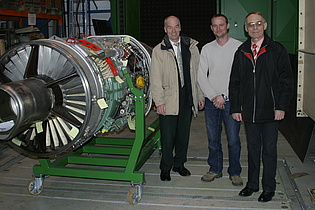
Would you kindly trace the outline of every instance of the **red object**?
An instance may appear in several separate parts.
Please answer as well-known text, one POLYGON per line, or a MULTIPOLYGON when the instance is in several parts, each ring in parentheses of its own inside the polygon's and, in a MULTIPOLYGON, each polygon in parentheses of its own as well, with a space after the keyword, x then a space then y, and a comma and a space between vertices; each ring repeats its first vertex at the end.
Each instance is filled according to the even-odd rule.
POLYGON ((75 44, 79 44, 89 48, 95 51, 101 50, 101 48, 92 43, 85 40, 73 38, 68 38, 67 37, 66 42, 75 44))
POLYGON ((105 60, 109 66, 114 76, 118 76, 118 73, 114 65, 114 64, 110 58, 105 58, 105 60))

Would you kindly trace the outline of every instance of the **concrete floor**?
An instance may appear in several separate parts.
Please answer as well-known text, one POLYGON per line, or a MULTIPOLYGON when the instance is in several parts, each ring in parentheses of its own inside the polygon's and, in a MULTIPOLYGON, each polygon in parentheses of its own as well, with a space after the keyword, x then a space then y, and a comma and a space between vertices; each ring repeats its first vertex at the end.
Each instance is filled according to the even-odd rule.
MULTIPOLYGON (((19 210, 32 209, 37 210, 46 209, 74 209, 78 210, 117 209, 218 209, 290 209, 294 210, 301 209, 315 209, 315 203, 312 203, 307 189, 315 189, 315 160, 308 160, 303 163, 299 160, 283 136, 279 133, 278 154, 277 189, 275 197, 271 202, 263 203, 256 201, 261 191, 246 198, 238 196, 238 192, 244 187, 232 185, 227 173, 227 167, 226 136, 223 135, 222 142, 224 150, 224 166, 223 177, 209 183, 203 182, 199 179, 209 168, 206 161, 208 153, 206 131, 204 119, 204 112, 200 112, 198 118, 192 120, 191 137, 186 166, 193 174, 188 177, 181 177, 177 173, 171 172, 172 181, 163 183, 159 178, 159 154, 156 150, 140 170, 145 172, 146 182, 144 186, 141 200, 136 206, 127 202, 127 193, 131 188, 129 182, 54 176, 45 177, 43 191, 37 196, 28 193, 28 184, 32 179, 32 166, 38 164, 38 160, 21 155, 1 142, 0 161, 0 201, 1 209, 19 210)), ((247 178, 247 155, 244 129, 242 125, 240 134, 242 143, 241 161, 243 169, 241 176, 246 184, 247 178)), ((150 112, 147 122, 156 117, 155 113, 150 112)), ((127 128, 121 135, 133 135, 127 128)))

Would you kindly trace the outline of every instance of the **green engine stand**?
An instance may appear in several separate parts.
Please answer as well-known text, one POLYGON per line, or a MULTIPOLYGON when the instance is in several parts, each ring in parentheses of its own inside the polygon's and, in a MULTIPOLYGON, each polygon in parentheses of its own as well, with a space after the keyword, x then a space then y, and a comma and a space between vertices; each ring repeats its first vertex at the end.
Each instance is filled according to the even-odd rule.
POLYGON ((129 203, 136 204, 140 201, 142 192, 143 184, 145 184, 145 177, 143 172, 138 171, 156 149, 160 147, 160 141, 159 122, 157 118, 149 127, 145 128, 144 102, 145 98, 142 92, 133 87, 129 74, 124 69, 124 73, 131 91, 135 96, 135 122, 136 126, 135 133, 135 138, 117 138, 95 137, 87 144, 75 151, 72 151, 58 158, 52 162, 49 158, 39 158, 40 165, 33 166, 33 176, 36 178, 30 182, 28 188, 30 194, 37 195, 41 193, 43 189, 44 178, 49 175, 73 177, 123 181, 130 181, 132 186, 127 195, 129 203), (85 168, 81 166, 102 166, 96 167, 85 168), (66 166, 71 163, 71 167, 66 166))

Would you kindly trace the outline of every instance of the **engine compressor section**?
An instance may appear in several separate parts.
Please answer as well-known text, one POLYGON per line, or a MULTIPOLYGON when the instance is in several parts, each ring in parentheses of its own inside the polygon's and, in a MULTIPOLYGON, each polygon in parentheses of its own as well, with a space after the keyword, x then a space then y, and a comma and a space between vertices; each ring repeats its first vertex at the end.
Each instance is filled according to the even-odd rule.
POLYGON ((144 93, 145 101, 145 115, 149 112, 152 102, 149 86, 149 68, 151 52, 151 48, 131 37, 126 35, 111 35, 109 36, 93 36, 83 39, 53 37, 46 39, 36 40, 16 46, 4 54, 0 59, 0 139, 7 141, 13 146, 26 154, 41 157, 55 156, 68 150, 79 148, 97 134, 110 131, 119 131, 128 125, 132 130, 135 114, 134 97, 127 83, 124 72, 128 73, 135 88, 144 93))

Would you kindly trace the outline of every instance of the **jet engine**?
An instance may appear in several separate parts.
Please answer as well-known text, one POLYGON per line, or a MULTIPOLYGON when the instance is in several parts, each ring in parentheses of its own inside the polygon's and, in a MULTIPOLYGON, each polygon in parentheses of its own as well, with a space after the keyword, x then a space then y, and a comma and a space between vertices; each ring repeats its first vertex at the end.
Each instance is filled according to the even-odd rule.
POLYGON ((149 67, 151 59, 151 48, 131 37, 126 35, 111 35, 109 36, 93 36, 82 39, 52 37, 48 39, 36 40, 18 45, 4 54, 0 59, 0 139, 5 140, 11 145, 26 154, 41 157, 50 157, 71 150, 79 148, 97 134, 112 131, 120 131, 129 124, 130 130, 134 128, 135 109, 134 96, 130 90, 130 85, 127 84, 125 71, 130 77, 134 88, 143 92, 145 104, 145 115, 149 112, 152 104, 152 100, 149 88, 149 67))

